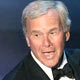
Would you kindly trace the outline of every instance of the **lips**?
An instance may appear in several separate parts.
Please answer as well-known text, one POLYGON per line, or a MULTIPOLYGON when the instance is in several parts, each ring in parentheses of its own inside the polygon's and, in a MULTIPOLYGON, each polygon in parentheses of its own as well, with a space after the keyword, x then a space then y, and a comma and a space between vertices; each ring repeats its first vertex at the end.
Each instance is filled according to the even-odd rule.
POLYGON ((56 51, 44 51, 41 53, 54 53, 56 51))
POLYGON ((55 51, 44 51, 43 54, 44 58, 49 59, 53 59, 55 54, 55 51))

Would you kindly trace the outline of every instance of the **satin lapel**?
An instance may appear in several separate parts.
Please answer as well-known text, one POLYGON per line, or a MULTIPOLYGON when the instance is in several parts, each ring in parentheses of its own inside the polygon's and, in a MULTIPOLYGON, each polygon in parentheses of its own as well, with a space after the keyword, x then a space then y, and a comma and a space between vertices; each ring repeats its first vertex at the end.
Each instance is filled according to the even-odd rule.
POLYGON ((48 76, 46 74, 39 66, 34 60, 30 54, 30 52, 26 61, 25 59, 24 65, 25 63, 26 72, 28 68, 29 69, 29 73, 30 77, 34 78, 31 80, 50 80, 48 76))
MULTIPOLYGON (((80 80, 80 67, 78 63, 77 62, 77 58, 72 58, 76 56, 73 55, 75 55, 73 50, 68 50, 70 51, 66 51, 66 54, 68 62, 71 66, 74 72, 76 80, 80 80)), ((77 53, 76 52, 76 54, 77 54, 77 53)))

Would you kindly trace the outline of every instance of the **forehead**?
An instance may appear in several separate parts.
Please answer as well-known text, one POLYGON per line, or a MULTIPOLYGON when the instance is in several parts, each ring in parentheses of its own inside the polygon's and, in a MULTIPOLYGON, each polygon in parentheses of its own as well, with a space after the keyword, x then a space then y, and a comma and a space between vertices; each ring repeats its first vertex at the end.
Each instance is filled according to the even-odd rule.
POLYGON ((53 9, 49 9, 47 13, 40 16, 36 18, 30 19, 32 18, 28 18, 27 21, 27 26, 29 30, 30 28, 33 29, 37 28, 35 29, 40 28, 38 29, 43 28, 47 28, 45 27, 50 28, 49 26, 53 26, 52 27, 56 25, 58 26, 59 24, 59 15, 57 10, 53 9))
POLYGON ((59 14, 57 10, 53 8, 52 9, 48 9, 48 11, 47 12, 42 14, 43 15, 37 16, 39 17, 31 18, 27 17, 27 21, 35 21, 37 18, 37 20, 44 17, 45 19, 45 17, 50 18, 54 18, 55 19, 59 17, 59 14))

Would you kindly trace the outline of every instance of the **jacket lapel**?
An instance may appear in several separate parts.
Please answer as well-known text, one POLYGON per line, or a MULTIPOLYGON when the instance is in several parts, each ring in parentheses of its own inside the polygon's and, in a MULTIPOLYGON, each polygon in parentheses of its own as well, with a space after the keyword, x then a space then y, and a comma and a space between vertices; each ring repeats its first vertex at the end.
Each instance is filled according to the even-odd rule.
POLYGON ((24 63, 25 64, 26 74, 28 70, 26 69, 29 69, 29 73, 30 77, 29 75, 30 80, 50 80, 46 73, 42 70, 36 62, 35 62, 30 53, 29 53, 27 61, 26 59, 24 63))

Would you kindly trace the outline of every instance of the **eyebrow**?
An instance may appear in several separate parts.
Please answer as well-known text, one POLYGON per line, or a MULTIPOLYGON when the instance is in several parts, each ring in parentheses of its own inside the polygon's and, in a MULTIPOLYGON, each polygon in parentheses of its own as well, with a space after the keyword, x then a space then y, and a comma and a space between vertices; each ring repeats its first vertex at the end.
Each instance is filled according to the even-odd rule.
POLYGON ((38 30, 33 30, 31 33, 31 34, 36 33, 42 33, 38 30))
MULTIPOLYGON (((31 34, 36 33, 40 33, 41 35, 41 31, 37 30, 33 30, 31 33, 31 34)), ((49 32, 54 31, 59 29, 57 28, 53 28, 49 30, 49 32)))
POLYGON ((52 31, 58 30, 58 28, 54 28, 50 29, 50 33, 52 31))

